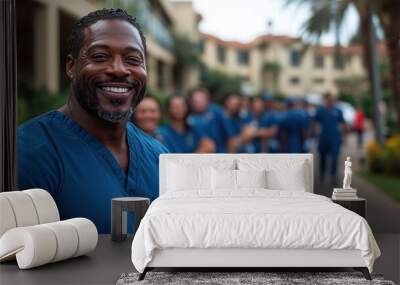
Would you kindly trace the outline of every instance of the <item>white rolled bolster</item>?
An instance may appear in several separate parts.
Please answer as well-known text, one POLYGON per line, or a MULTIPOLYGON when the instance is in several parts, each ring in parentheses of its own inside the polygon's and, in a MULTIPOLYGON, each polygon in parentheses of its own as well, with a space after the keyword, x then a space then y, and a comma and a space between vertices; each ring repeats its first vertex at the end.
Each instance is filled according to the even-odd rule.
POLYGON ((63 221, 63 222, 68 223, 75 227, 76 231, 77 231, 79 240, 77 249, 73 257, 80 256, 92 251, 96 248, 98 240, 98 234, 97 229, 93 222, 85 218, 75 218, 63 221))
POLYGON ((17 226, 16 221, 11 204, 7 198, 1 195, 0 196, 0 237, 6 232, 11 229, 16 227, 17 226))
POLYGON ((50 193, 41 189, 30 189, 22 191, 26 194, 32 199, 38 218, 38 223, 41 224, 55 222, 59 221, 60 219, 59 213, 55 202, 50 193))
POLYGON ((95 249, 98 239, 98 235, 96 227, 90 220, 83 218, 74 218, 74 219, 26 227, 20 227, 9 230, 0 238, 0 261, 8 260, 16 256, 17 262, 20 269, 26 269, 42 265, 47 263, 54 262, 85 254, 95 249))

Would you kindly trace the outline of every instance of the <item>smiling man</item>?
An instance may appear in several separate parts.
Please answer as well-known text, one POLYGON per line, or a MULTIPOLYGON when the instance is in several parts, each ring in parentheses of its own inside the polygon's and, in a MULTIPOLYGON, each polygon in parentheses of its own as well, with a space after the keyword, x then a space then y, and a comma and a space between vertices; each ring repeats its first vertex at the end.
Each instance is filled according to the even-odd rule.
POLYGON ((111 198, 123 196, 143 196, 153 199, 158 196, 158 166, 159 154, 167 151, 162 145, 128 121, 136 107, 144 97, 147 77, 146 66, 146 45, 144 36, 137 22, 122 9, 104 9, 90 13, 84 17, 74 26, 68 41, 68 54, 66 64, 66 73, 70 81, 70 96, 67 104, 55 111, 51 111, 33 119, 19 127, 19 186, 21 190, 29 188, 42 188, 50 192, 56 201, 62 219, 77 217, 85 217, 91 219, 101 233, 110 233, 111 198))

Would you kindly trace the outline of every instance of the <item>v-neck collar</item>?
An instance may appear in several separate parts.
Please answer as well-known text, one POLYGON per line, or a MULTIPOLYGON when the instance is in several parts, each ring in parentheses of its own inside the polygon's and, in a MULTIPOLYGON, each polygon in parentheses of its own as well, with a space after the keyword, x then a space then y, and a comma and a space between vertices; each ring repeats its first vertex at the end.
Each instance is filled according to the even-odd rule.
POLYGON ((73 132, 84 141, 88 145, 98 153, 106 162, 111 168, 113 172, 116 176, 120 182, 123 188, 127 194, 133 194, 128 190, 132 190, 136 188, 137 180, 132 178, 137 176, 137 170, 138 172, 137 163, 137 153, 132 148, 136 148, 135 141, 128 130, 128 124, 126 127, 126 137, 128 148, 129 157, 128 170, 126 174, 113 154, 100 140, 90 133, 85 130, 77 123, 63 113, 59 111, 53 111, 49 113, 52 114, 53 118, 62 123, 64 128, 66 127, 73 132))

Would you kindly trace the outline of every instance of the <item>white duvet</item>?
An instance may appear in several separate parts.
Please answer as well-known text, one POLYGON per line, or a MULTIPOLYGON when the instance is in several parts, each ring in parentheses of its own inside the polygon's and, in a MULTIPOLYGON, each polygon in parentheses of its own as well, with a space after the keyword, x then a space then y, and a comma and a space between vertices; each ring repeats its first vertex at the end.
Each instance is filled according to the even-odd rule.
POLYGON ((218 197, 203 192, 200 196, 197 191, 174 192, 165 194, 154 201, 141 222, 132 244, 132 261, 136 269, 141 273, 152 258, 155 249, 176 248, 260 248, 343 249, 359 249, 371 273, 374 261, 381 254, 369 226, 364 218, 334 203, 324 196, 303 192, 250 189, 231 192, 220 192, 218 197))

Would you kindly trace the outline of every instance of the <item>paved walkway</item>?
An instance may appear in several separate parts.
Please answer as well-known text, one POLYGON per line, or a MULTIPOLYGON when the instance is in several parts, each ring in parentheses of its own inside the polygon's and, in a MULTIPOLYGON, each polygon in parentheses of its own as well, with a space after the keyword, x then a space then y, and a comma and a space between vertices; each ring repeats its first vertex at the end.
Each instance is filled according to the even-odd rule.
MULTIPOLYGON (((330 197, 334 187, 341 187, 343 179, 343 175, 344 163, 346 156, 351 156, 353 161, 353 172, 352 187, 357 189, 360 197, 367 199, 367 220, 371 227, 374 233, 400 233, 400 203, 392 199, 385 193, 375 187, 359 175, 357 175, 357 170, 360 170, 362 166, 359 162, 361 157, 365 157, 365 151, 357 147, 355 134, 350 134, 346 139, 346 143, 342 146, 341 156, 339 164, 339 179, 333 184, 329 181, 319 182, 318 163, 318 155, 315 156, 315 193, 330 197)), ((372 138, 372 132, 367 132, 365 140, 365 146, 372 138)))

